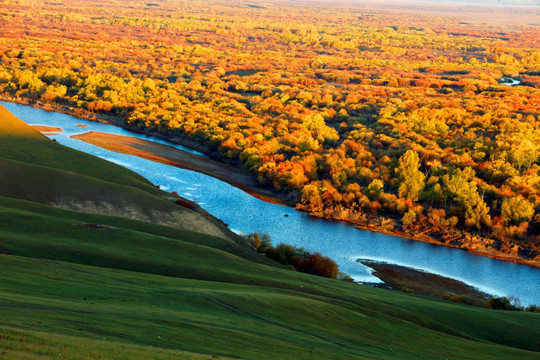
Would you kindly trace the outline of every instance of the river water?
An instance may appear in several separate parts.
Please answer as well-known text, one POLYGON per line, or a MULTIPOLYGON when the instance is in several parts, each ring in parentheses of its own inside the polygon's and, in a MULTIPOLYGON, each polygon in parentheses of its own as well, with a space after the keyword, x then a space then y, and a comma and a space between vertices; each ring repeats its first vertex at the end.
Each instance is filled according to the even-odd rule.
POLYGON ((499 78, 500 84, 508 86, 516 86, 518 85, 522 83, 519 80, 512 78, 509 77, 505 78, 504 77, 500 79, 499 78))
MULTIPOLYGON (((134 137, 163 143, 167 142, 152 137, 131 132, 115 126, 79 119, 71 116, 7 102, 0 102, 12 113, 29 124, 62 127, 63 133, 48 136, 65 145, 95 155, 133 170, 164 190, 178 192, 181 196, 195 201, 212 214, 227 223, 231 229, 239 233, 266 232, 272 237, 274 243, 285 242, 333 258, 341 269, 358 281, 367 282, 380 282, 371 273, 370 269, 359 263, 356 259, 373 259, 423 270, 463 281, 491 294, 518 298, 522 305, 540 304, 540 269, 475 255, 465 251, 357 229, 349 225, 312 217, 295 209, 262 201, 226 183, 206 175, 154 162, 129 155, 115 153, 71 138, 71 135, 94 131, 134 137)), ((178 145, 168 144, 183 150, 198 153, 178 145)))

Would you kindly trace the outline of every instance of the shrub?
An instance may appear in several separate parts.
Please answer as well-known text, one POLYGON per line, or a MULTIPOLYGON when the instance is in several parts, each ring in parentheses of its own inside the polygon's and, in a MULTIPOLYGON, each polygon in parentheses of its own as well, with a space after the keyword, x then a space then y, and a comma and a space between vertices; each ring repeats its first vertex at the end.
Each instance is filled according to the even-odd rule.
POLYGON ((352 278, 346 274, 339 271, 337 264, 333 260, 328 257, 323 256, 319 253, 312 254, 303 248, 298 248, 288 244, 281 243, 274 247, 271 243, 271 237, 267 234, 260 235, 256 233, 247 235, 246 239, 256 248, 259 253, 263 253, 269 258, 281 264, 286 268, 292 267, 298 271, 320 276, 352 282, 352 278))
POLYGON ((176 204, 186 208, 189 209, 194 210, 193 204, 190 202, 183 199, 177 199, 175 202, 176 204))
POLYGON ((264 234, 260 235, 256 233, 252 233, 254 234, 249 234, 247 237, 248 242, 249 242, 254 246, 256 250, 260 253, 266 254, 270 248, 272 248, 270 236, 268 234, 264 234))
POLYGON ((402 218, 403 226, 406 227, 407 227, 413 224, 417 219, 416 213, 411 209, 407 213, 406 212, 402 218))
POLYGON ((344 272, 340 271, 339 270, 337 277, 337 279, 342 281, 349 282, 354 282, 354 279, 348 274, 344 272))
POLYGON ((524 199, 517 197, 512 197, 503 201, 501 208, 501 216, 504 221, 508 224, 518 225, 520 223, 529 221, 533 217, 534 213, 534 205, 524 199))
POLYGON ((300 263, 302 260, 299 255, 298 249, 291 245, 280 243, 275 247, 270 247, 266 253, 266 256, 284 265, 290 264, 294 266, 296 263, 300 263))
POLYGON ((506 297, 490 297, 486 303, 486 307, 493 309, 500 310, 512 310, 517 311, 522 309, 520 306, 513 304, 512 300, 506 297))
POLYGON ((323 256, 319 253, 309 255, 304 261, 299 271, 316 275, 336 279, 339 272, 337 264, 333 260, 328 257, 323 256))

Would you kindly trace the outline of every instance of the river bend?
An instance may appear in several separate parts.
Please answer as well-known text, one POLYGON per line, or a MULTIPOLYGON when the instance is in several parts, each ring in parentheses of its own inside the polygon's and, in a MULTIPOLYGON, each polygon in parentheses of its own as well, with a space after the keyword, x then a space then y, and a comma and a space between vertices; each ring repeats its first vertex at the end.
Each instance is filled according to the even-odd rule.
MULTIPOLYGON (((368 259, 379 260, 423 270, 463 281, 491 294, 518 298, 522 305, 540 304, 540 269, 480 256, 461 250, 358 229, 346 224, 311 217, 307 214, 291 208, 262 201, 226 183, 206 175, 123 154, 115 153, 69 137, 91 131, 134 137, 157 142, 171 144, 153 137, 135 133, 110 125, 80 119, 67 115, 7 102, 0 102, 13 114, 29 124, 61 127, 64 132, 48 136, 62 144, 108 160, 133 170, 167 191, 175 191, 184 197, 197 202, 206 210, 229 225, 232 230, 242 233, 265 232, 271 235, 274 243, 285 242, 333 258, 342 270, 351 275, 355 280, 365 282, 380 282, 371 273, 370 269, 359 263, 356 259, 368 259)), ((197 153, 178 145, 172 145, 180 149, 197 153)))

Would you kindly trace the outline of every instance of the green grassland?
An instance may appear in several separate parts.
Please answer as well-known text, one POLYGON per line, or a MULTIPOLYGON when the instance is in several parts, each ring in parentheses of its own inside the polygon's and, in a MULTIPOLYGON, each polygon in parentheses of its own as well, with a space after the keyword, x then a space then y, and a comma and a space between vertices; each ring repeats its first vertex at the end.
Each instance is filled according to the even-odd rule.
MULTIPOLYGON (((538 359, 540 355, 540 314, 487 310, 312 276, 278 268, 224 231, 216 235, 122 217, 83 213, 51 206, 64 187, 74 189, 69 198, 111 195, 118 190, 126 208, 143 196, 145 207, 179 208, 162 193, 135 174, 120 167, 62 147, 0 111, 0 190, 0 359, 199 359, 222 358, 279 359, 538 359), (39 187, 37 179, 48 185, 39 187), (13 171, 11 178, 5 171, 13 171)), ((192 210, 182 209, 184 216, 192 216, 192 210)))

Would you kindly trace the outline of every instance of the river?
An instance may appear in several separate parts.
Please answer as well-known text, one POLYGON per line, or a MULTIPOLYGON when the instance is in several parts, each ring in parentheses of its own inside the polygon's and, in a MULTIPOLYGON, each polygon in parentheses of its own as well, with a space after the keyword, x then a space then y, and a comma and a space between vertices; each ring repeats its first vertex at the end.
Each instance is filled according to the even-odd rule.
MULTIPOLYGON (((333 258, 342 270, 360 282, 380 282, 371 273, 371 269, 357 262, 357 258, 378 260, 419 269, 463 281, 493 295, 512 297, 519 299, 522 305, 540 304, 540 270, 532 267, 475 255, 461 250, 358 229, 346 224, 311 217, 305 213, 291 208, 262 201, 226 183, 206 175, 154 162, 129 155, 115 153, 69 137, 91 131, 128 136, 165 143, 165 141, 110 125, 80 119, 64 114, 52 112, 8 102, 0 102, 17 117, 32 125, 42 125, 62 128, 64 132, 48 136, 62 144, 108 160, 131 169, 167 191, 175 191, 184 197, 195 201, 212 214, 227 223, 232 230, 240 233, 267 232, 272 238, 274 243, 285 242, 333 258)), ((180 149, 197 153, 178 145, 173 145, 180 149)))
POLYGON ((500 79, 499 78, 500 84, 508 86, 516 86, 522 83, 518 80, 513 78, 508 77, 504 77, 500 79))

